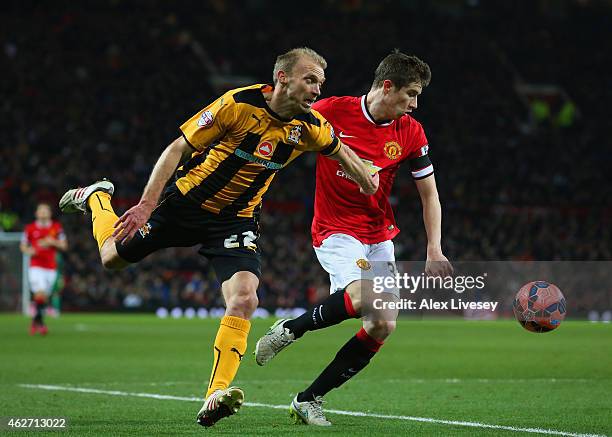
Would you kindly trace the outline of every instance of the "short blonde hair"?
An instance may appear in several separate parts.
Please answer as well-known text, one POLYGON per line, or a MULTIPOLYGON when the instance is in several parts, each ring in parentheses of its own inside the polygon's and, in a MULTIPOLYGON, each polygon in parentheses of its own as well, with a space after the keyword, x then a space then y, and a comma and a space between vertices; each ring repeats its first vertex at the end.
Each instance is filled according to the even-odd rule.
POLYGON ((307 57, 311 59, 324 69, 327 67, 327 62, 322 56, 312 49, 305 47, 298 47, 300 48, 295 48, 285 53, 278 56, 275 63, 273 73, 273 82, 276 86, 277 80, 277 75, 279 71, 283 71, 290 73, 299 60, 304 57, 307 57))

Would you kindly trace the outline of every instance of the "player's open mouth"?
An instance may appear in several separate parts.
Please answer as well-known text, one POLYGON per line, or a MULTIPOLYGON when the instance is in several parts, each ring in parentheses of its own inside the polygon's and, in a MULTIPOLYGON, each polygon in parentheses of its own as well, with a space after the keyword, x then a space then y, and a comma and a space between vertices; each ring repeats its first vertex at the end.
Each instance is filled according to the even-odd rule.
POLYGON ((315 99, 305 99, 305 103, 307 106, 311 106, 315 101, 315 99))

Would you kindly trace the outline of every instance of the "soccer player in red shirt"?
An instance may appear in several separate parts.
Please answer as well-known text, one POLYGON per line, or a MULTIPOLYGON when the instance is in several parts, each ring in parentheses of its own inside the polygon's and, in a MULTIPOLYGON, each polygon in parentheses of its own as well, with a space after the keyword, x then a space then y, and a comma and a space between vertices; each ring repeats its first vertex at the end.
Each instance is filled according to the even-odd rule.
POLYGON ((20 246, 21 251, 30 256, 28 275, 29 283, 36 309, 30 330, 31 335, 38 333, 46 335, 48 330, 43 320, 43 314, 57 276, 57 263, 56 258, 57 250, 67 251, 67 241, 60 222, 52 220, 52 211, 50 205, 45 203, 40 203, 35 210, 35 222, 26 225, 20 246))
MULTIPOLYGON (((424 224, 428 239, 426 274, 447 276, 453 268, 441 250, 441 209, 431 161, 428 154, 429 146, 422 125, 409 115, 417 106, 418 97, 431 79, 430 67, 418 58, 395 51, 382 60, 377 69, 371 90, 361 97, 328 97, 312 106, 330 122, 341 140, 351 148, 370 169, 372 175, 379 178, 379 188, 374 196, 365 196, 337 163, 321 156, 317 157, 315 212, 312 227, 313 246, 320 263, 331 276, 331 296, 312 310, 293 320, 279 320, 256 345, 257 364, 264 365, 283 349, 309 331, 324 328, 362 315, 362 293, 371 293, 373 285, 367 275, 392 276, 396 273, 393 239, 399 232, 388 198, 398 168, 403 162, 409 165, 422 202, 424 224)), ((290 408, 295 419, 311 425, 330 426, 321 407, 323 396, 349 379, 365 367, 395 328, 396 312, 392 317, 364 318, 362 329, 343 346, 333 360, 311 385, 295 397, 290 408)), ((399 298, 399 290, 388 290, 399 298)))

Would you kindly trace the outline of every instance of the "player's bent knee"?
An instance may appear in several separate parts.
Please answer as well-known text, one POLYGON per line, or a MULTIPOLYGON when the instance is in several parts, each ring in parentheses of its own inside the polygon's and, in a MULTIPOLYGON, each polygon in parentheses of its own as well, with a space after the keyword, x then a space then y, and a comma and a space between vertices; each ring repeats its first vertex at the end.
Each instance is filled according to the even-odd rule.
POLYGON ((258 298, 256 293, 256 289, 251 287, 247 284, 239 284, 233 288, 229 294, 227 301, 228 308, 232 307, 233 308, 248 310, 253 310, 257 308, 258 304, 258 298))
POLYGON ((127 267, 130 263, 121 258, 118 253, 116 249, 114 240, 109 238, 103 245, 100 251, 101 260, 103 265, 105 269, 112 270, 119 270, 127 267))
POLYGON ((102 263, 105 269, 110 270, 119 270, 123 269, 129 265, 130 263, 124 260, 117 255, 110 255, 102 258, 102 263))
POLYGON ((396 328, 396 322, 391 320, 377 320, 373 321, 368 321, 364 323, 364 328, 369 335, 374 338, 378 340, 384 340, 393 333, 396 328))
POLYGON ((48 301, 48 297, 46 293, 44 292, 34 292, 33 295, 33 301, 38 304, 46 304, 48 301))
POLYGON ((245 318, 249 318, 257 307, 259 302, 256 292, 259 282, 257 276, 250 272, 237 272, 228 280, 223 283, 222 289, 226 302, 227 310, 226 314, 245 318))
POLYGON ((258 306, 258 299, 256 293, 254 292, 248 294, 242 294, 234 295, 230 298, 226 300, 226 315, 239 317, 245 319, 249 319, 258 306))
POLYGON ((391 335, 396 329, 396 321, 386 321, 385 324, 385 331, 387 334, 387 336, 391 335))
POLYGON ((227 309, 230 311, 236 311, 251 314, 257 307, 259 302, 257 296, 255 292, 249 293, 243 293, 237 294, 232 296, 227 303, 227 309))
POLYGON ((362 297, 364 292, 368 293, 371 288, 371 284, 368 284, 369 281, 357 280, 352 282, 346 287, 346 291, 350 298, 354 310, 358 313, 360 313, 362 308, 362 297))

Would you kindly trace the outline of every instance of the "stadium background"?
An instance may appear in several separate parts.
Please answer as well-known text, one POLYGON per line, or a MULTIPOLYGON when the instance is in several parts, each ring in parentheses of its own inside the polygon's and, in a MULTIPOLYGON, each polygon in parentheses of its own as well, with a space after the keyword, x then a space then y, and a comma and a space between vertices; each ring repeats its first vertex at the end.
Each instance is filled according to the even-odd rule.
MULTIPOLYGON (((54 205, 66 188, 108 176, 116 185, 115 205, 118 213, 137 202, 153 164, 165 146, 179 134, 177 126, 225 89, 245 83, 269 82, 276 55, 295 46, 308 45, 328 58, 327 80, 322 96, 366 93, 378 61, 394 47, 423 58, 432 67, 432 84, 425 89, 414 116, 425 125, 444 212, 443 247, 450 260, 611 260, 610 232, 612 147, 608 130, 612 87, 607 58, 612 49, 610 1, 531 1, 527 2, 461 1, 313 1, 303 6, 281 7, 275 2, 186 1, 178 2, 95 1, 84 5, 66 1, 42 2, 28 0, 2 2, 0 109, 0 220, 4 231, 19 231, 32 220, 36 202, 47 201, 54 205)), ((88 220, 79 216, 61 216, 71 246, 64 263, 63 310, 153 310, 159 307, 220 307, 218 285, 207 262, 192 249, 168 249, 117 275, 102 270, 88 220)), ((314 156, 306 156, 281 172, 264 200, 262 220, 263 275, 259 292, 263 308, 307 306, 328 292, 327 277, 315 259, 309 242, 314 190, 314 156)), ((392 198, 401 232, 396 241, 398 259, 423 260, 426 247, 418 197, 409 172, 399 172, 392 198)), ((610 308, 610 294, 586 295, 581 307, 610 308)), ((4 310, 19 304, 4 300, 4 310)))

